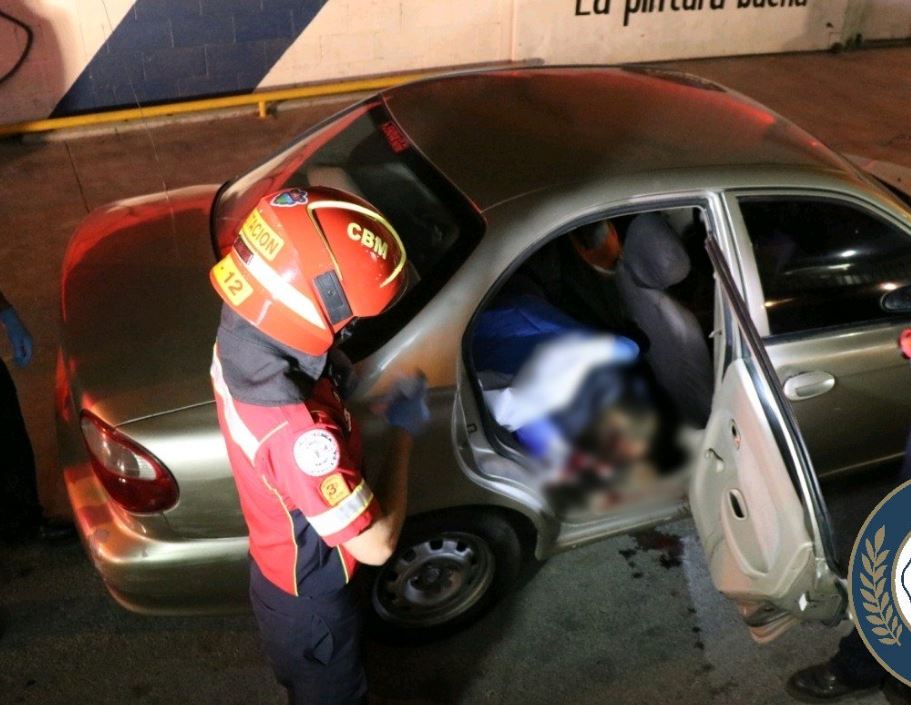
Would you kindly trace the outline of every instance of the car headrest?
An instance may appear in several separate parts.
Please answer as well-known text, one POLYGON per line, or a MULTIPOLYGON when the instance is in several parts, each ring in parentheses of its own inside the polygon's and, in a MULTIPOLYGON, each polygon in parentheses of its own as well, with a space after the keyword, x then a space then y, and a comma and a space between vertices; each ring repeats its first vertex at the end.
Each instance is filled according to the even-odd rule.
POLYGON ((678 236, 666 221, 658 213, 646 213, 636 217, 629 226, 621 257, 621 264, 633 277, 640 286, 651 289, 665 289, 682 281, 690 272, 690 260, 678 236))

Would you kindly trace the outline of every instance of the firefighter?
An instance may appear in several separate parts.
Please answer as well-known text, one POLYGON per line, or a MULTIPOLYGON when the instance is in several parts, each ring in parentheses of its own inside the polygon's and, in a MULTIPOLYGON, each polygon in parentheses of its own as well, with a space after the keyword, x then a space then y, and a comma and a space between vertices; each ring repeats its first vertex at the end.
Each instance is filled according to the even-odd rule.
MULTIPOLYGON (((4 462, 0 467, 0 541, 16 542, 38 538, 49 543, 64 541, 75 537, 75 529, 70 521, 45 516, 39 498, 34 454, 22 413, 16 388, 6 363, 0 357, 0 447, 3 451, 4 462)), ((0 291, 0 329, 6 330, 13 361, 18 368, 25 368, 30 364, 33 354, 33 338, 15 310, 0 291)))
POLYGON ((387 456, 367 482, 364 476, 360 432, 343 401, 345 365, 334 345, 359 317, 376 316, 392 305, 407 285, 406 252, 392 225, 373 206, 357 197, 331 188, 287 189, 263 198, 244 222, 230 252, 211 271, 211 282, 224 302, 211 370, 219 420, 249 533, 251 565, 250 597, 270 663, 293 703, 345 705, 366 702, 366 683, 359 652, 361 624, 349 583, 359 563, 382 565, 394 550, 405 517, 408 464, 412 440, 429 421, 424 378, 407 379, 387 395, 383 414, 393 428, 387 456))
POLYGON ((623 249, 617 229, 611 220, 600 220, 593 223, 581 226, 574 231, 569 238, 577 254, 595 271, 603 276, 610 277, 614 274, 623 249))
MULTIPOLYGON (((6 364, 0 358, 0 442, 5 458, 4 468, 0 475, 0 540, 22 539, 32 536, 38 529, 42 520, 42 513, 38 498, 33 451, 27 432, 15 386, 6 364)), ((0 292, 0 325, 6 331, 15 364, 22 369, 31 361, 33 350, 32 337, 13 307, 0 292)))

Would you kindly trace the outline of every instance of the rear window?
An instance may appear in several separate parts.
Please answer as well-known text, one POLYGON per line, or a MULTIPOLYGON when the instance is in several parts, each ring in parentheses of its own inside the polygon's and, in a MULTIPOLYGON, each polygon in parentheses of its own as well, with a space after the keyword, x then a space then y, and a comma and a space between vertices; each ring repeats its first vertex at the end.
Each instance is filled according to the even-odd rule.
POLYGON ((214 221, 216 244, 220 252, 226 252, 233 242, 240 224, 263 195, 287 187, 329 186, 360 195, 379 209, 397 230, 405 246, 409 263, 409 287, 397 304, 379 316, 358 321, 342 347, 356 361, 378 349, 406 324, 448 280, 476 245, 483 231, 483 220, 471 203, 423 157, 397 126, 381 102, 375 100, 356 107, 320 126, 274 157, 231 184, 220 198, 214 221))

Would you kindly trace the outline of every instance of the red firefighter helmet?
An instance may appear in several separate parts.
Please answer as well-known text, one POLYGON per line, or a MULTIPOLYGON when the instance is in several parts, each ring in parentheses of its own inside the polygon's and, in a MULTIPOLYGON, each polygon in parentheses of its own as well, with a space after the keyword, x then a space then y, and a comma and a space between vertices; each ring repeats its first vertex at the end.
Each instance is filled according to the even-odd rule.
POLYGON ((594 269, 602 274, 611 274, 614 270, 621 253, 622 247, 617 229, 610 220, 602 220, 591 224, 581 227, 572 235, 571 240, 576 252, 594 269))
POLYGON ((234 311, 265 334, 290 347, 312 355, 320 355, 330 349, 336 334, 354 318, 378 315, 393 302, 405 287, 406 252, 394 228, 374 207, 359 197, 331 188, 286 189, 262 198, 243 224, 229 253, 212 268, 209 277, 217 293, 234 311))

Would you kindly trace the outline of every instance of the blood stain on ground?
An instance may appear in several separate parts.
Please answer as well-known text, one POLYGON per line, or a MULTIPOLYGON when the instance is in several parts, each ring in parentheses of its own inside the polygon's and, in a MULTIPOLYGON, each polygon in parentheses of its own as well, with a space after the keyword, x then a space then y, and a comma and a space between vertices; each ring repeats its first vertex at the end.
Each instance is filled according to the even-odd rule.
POLYGON ((659 552, 659 562, 662 567, 668 569, 680 566, 683 549, 683 544, 679 536, 663 532, 656 529, 649 529, 634 534, 633 538, 640 550, 659 552))

